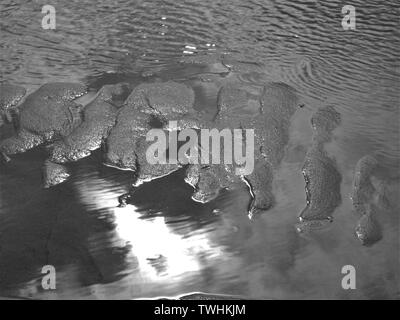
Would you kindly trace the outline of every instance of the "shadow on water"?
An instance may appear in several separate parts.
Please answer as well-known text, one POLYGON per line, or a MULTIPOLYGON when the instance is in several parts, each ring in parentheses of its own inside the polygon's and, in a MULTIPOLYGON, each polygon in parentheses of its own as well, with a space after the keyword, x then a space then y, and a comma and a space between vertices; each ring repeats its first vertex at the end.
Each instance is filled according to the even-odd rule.
POLYGON ((174 222, 185 221, 194 223, 193 227, 198 224, 199 228, 213 222, 218 218, 214 211, 225 204, 221 201, 225 198, 221 196, 211 202, 204 204, 196 202, 191 199, 193 192, 193 187, 184 182, 185 174, 184 168, 165 177, 143 184, 131 191, 132 198, 127 203, 135 206, 137 212, 143 213, 142 219, 149 218, 160 215, 167 218, 166 223, 174 224, 174 222))

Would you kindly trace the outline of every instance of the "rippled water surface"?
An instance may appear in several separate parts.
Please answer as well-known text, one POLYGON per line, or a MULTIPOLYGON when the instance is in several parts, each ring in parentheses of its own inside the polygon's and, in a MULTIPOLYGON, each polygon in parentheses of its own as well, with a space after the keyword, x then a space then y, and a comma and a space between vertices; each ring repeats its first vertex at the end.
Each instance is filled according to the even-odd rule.
MULTIPOLYGON (((109 0, 51 1, 56 8, 57 30, 43 30, 41 8, 47 1, 16 1, 2 0, 0 4, 0 79, 24 86, 31 92, 43 83, 55 81, 82 81, 97 89, 106 83, 128 82, 139 83, 153 77, 190 80, 194 77, 211 77, 205 68, 184 69, 177 62, 187 57, 223 55, 228 66, 232 56, 240 82, 261 84, 265 81, 283 81, 296 89, 305 107, 298 110, 293 118, 286 155, 274 177, 274 193, 278 201, 274 208, 249 220, 246 210, 250 197, 246 189, 223 193, 217 200, 205 205, 191 201, 192 188, 183 182, 181 172, 142 185, 136 193, 132 204, 119 209, 117 198, 129 189, 132 173, 103 166, 101 150, 87 159, 71 164, 72 179, 52 189, 42 189, 41 169, 47 150, 39 148, 13 158, 12 163, 0 165, 0 295, 39 298, 129 298, 175 296, 194 291, 235 295, 251 298, 394 298, 399 297, 399 121, 399 29, 399 5, 397 1, 351 1, 356 10, 356 30, 343 30, 341 9, 346 3, 341 1, 227 0, 181 0, 147 1, 109 0), (335 139, 329 146, 329 152, 336 160, 342 176, 342 204, 335 210, 333 222, 329 228, 304 235, 295 231, 298 213, 305 207, 304 181, 301 172, 305 153, 311 142, 310 118, 313 111, 327 104, 334 105, 342 116, 342 124, 335 132, 335 139), (358 218, 349 199, 355 164, 360 157, 375 153, 384 169, 382 174, 392 187, 387 195, 388 203, 378 218, 383 230, 383 239, 371 247, 362 246, 353 233, 358 218), (57 290, 45 292, 40 286, 41 267, 47 264, 55 265, 57 272, 57 290), (357 271, 357 290, 343 290, 341 269, 344 265, 354 265, 357 271)), ((200 84, 196 90, 196 102, 199 108, 215 108, 214 89, 212 84, 200 84)), ((11 127, 2 127, 1 139, 10 134, 11 127)))

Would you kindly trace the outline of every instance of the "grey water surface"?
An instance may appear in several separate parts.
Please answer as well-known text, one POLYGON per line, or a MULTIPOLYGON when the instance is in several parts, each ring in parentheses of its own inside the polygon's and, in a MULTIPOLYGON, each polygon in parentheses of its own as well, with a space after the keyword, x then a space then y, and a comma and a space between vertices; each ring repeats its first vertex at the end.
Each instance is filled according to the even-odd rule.
MULTIPOLYGON (((178 62, 183 59, 224 54, 228 66, 230 57, 236 61, 240 82, 259 83, 266 80, 283 82, 296 89, 304 107, 298 109, 293 117, 285 157, 275 173, 273 188, 277 203, 273 208, 250 219, 246 211, 250 197, 247 189, 224 192, 214 201, 204 205, 191 200, 192 188, 183 182, 181 171, 142 185, 136 192, 130 206, 118 207, 118 197, 129 190, 133 173, 103 166, 102 149, 85 159, 69 164, 72 179, 50 189, 44 189, 41 170, 47 155, 45 147, 12 157, 12 162, 0 165, 0 296, 46 299, 85 298, 96 299, 174 297, 194 292, 223 294, 259 299, 394 299, 400 298, 399 223, 400 212, 399 189, 400 25, 398 1, 360 0, 350 1, 356 9, 356 30, 343 30, 341 22, 346 1, 278 0, 90 0, 50 1, 56 10, 56 30, 44 30, 41 25, 43 1, 2 0, 0 4, 0 80, 23 86, 30 93, 45 83, 57 81, 82 81, 95 90, 105 84, 125 81, 138 84, 158 75, 164 80, 191 79, 192 75, 209 77, 208 71, 200 67, 184 68, 178 62), (295 228, 299 214, 306 204, 302 166, 312 138, 310 119, 314 111, 324 105, 333 105, 341 115, 341 122, 328 146, 329 155, 335 159, 341 176, 341 203, 334 213, 330 227, 300 234, 295 228), (357 161, 366 154, 374 154, 380 162, 385 204, 377 213, 383 237, 371 246, 362 246, 354 232, 359 216, 354 212, 350 198, 354 171, 357 161), (41 268, 53 264, 57 272, 57 290, 43 290, 41 268), (342 289, 342 267, 350 264, 356 268, 356 290, 342 289)), ((198 109, 215 108, 213 85, 195 83, 196 101, 198 109)), ((0 139, 10 136, 14 128, 7 124, 0 129, 0 139)))

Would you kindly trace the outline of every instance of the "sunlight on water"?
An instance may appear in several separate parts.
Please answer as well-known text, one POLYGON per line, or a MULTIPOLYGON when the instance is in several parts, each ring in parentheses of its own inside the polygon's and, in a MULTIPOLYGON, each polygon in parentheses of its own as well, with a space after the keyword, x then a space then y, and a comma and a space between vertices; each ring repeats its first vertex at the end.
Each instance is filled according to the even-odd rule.
POLYGON ((138 214, 131 206, 124 208, 119 208, 114 210, 117 224, 116 231, 119 237, 132 245, 132 252, 137 259, 140 267, 140 274, 150 280, 154 280, 171 281, 173 277, 182 275, 187 272, 192 272, 199 271, 201 267, 198 261, 200 255, 206 255, 210 258, 215 258, 221 255, 222 248, 213 248, 210 244, 205 234, 183 237, 172 233, 166 225, 164 217, 157 217, 150 219, 143 220, 138 218, 138 214), (163 266, 166 270, 160 273, 150 265, 149 260, 154 259, 165 261, 163 266))
POLYGON ((173 232, 166 224, 165 217, 160 216, 145 218, 132 204, 125 207, 116 207, 118 197, 122 194, 122 190, 113 190, 112 185, 103 179, 88 177, 84 183, 76 184, 81 198, 87 206, 93 209, 106 209, 114 218, 116 241, 124 246, 128 245, 131 254, 137 263, 139 275, 145 281, 169 282, 175 277, 179 277, 187 273, 199 271, 202 267, 198 259, 206 256, 210 259, 220 257, 223 253, 223 247, 212 245, 208 238, 208 233, 196 232, 182 236, 173 232), (153 267, 152 262, 159 267, 153 267))

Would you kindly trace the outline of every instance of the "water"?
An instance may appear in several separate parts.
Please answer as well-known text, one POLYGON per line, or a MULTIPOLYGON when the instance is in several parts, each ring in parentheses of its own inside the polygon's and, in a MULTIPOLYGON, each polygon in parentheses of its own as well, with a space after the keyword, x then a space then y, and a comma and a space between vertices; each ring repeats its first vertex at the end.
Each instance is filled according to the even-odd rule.
MULTIPOLYGON (((181 57, 220 53, 240 59, 242 81, 256 83, 264 80, 283 81, 298 91, 305 106, 294 115, 286 156, 275 176, 274 189, 277 206, 252 221, 246 216, 247 190, 225 193, 209 205, 201 205, 190 200, 191 189, 181 181, 181 172, 145 185, 135 195, 134 205, 117 209, 117 197, 129 189, 132 174, 101 166, 101 152, 71 165, 73 179, 50 190, 42 190, 41 167, 46 155, 45 150, 39 149, 14 157, 12 163, 0 166, 0 291, 2 295, 39 298, 128 298, 174 296, 195 291, 238 295, 250 298, 399 298, 399 215, 398 188, 399 164, 399 4, 395 1, 353 1, 356 11, 356 30, 343 31, 341 9, 345 2, 235 0, 167 1, 53 1, 57 15, 57 30, 41 29, 41 8, 47 1, 4 1, 0 5, 0 45, 1 79, 25 86, 30 93, 43 83, 54 81, 83 81, 96 88, 124 80, 137 83, 160 71, 165 79, 188 78, 201 69, 181 70, 176 63, 181 57), (311 141, 310 117, 313 111, 326 104, 333 104, 342 115, 343 122, 328 150, 336 159, 342 175, 342 203, 334 213, 334 221, 329 228, 306 235, 299 235, 294 228, 298 214, 305 205, 304 182, 301 171, 305 153, 311 141), (380 212, 379 220, 383 228, 383 239, 371 247, 363 247, 353 234, 358 217, 353 212, 349 197, 354 167, 359 157, 375 152, 385 169, 382 175, 393 182, 390 206, 380 212), (45 291, 40 287, 41 266, 52 263, 57 269, 57 290, 45 291), (357 290, 343 290, 341 268, 349 264, 355 266, 357 273, 357 290)), ((204 108, 211 107, 212 84, 197 89, 198 103, 204 108)), ((10 128, 2 127, 1 139, 10 134, 10 128)))

